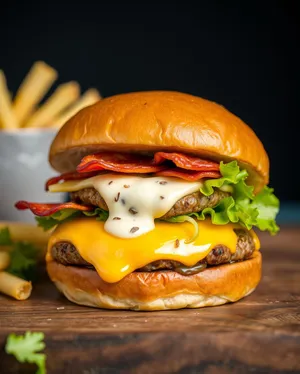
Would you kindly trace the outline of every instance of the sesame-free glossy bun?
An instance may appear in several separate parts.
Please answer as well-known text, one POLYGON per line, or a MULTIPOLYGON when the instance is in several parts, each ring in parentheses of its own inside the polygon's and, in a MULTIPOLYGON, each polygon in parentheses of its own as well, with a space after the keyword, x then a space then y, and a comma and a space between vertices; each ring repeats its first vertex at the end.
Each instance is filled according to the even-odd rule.
POLYGON ((74 170, 83 156, 104 150, 120 152, 140 152, 152 154, 157 151, 177 151, 219 161, 225 161, 238 160, 241 166, 246 168, 249 173, 249 184, 255 185, 255 190, 259 191, 268 182, 269 174, 269 160, 263 145, 253 131, 239 118, 220 105, 210 101, 184 93, 165 91, 151 91, 122 94, 106 98, 91 106, 84 108, 73 117, 61 128, 53 142, 50 150, 49 159, 52 166, 59 172, 66 172, 74 170))
POLYGON ((251 259, 240 262, 210 267, 195 275, 184 276, 172 271, 142 272, 133 272, 117 283, 107 283, 103 281, 95 270, 86 267, 66 266, 54 261, 47 262, 47 270, 50 277, 60 291, 71 301, 75 303, 99 308, 114 309, 149 310, 162 310, 186 308, 196 308, 219 305, 237 301, 253 292, 261 278, 261 266, 262 262, 260 252, 256 251, 251 259))

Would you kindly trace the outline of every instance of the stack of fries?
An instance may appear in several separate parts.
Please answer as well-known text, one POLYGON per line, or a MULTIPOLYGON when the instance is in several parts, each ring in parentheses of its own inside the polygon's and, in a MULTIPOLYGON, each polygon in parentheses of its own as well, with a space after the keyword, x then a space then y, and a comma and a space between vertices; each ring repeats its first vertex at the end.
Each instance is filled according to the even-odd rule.
MULTIPOLYGON (((75 81, 68 82, 58 85, 55 91, 44 100, 47 93, 58 77, 57 71, 42 61, 37 61, 33 65, 18 89, 15 95, 11 94, 7 86, 6 78, 3 71, 0 69, 0 130, 14 130, 30 128, 58 130, 65 122, 79 111, 85 107, 93 104, 102 98, 97 89, 92 88, 81 94, 79 84, 75 81)), ((31 295, 32 285, 30 281, 27 281, 9 273, 7 270, 11 263, 10 246, 6 247, 0 244, 0 292, 10 296, 18 300, 25 300, 31 295)), ((26 223, 10 222, 0 222, 0 229, 8 226, 13 242, 23 241, 36 244, 38 248, 45 248, 48 237, 40 228, 26 223)), ((40 251, 44 256, 44 250, 40 251)))
POLYGON ((54 92, 43 104, 39 105, 41 101, 58 77, 57 71, 42 61, 37 61, 33 65, 17 91, 13 99, 8 89, 4 72, 0 69, 0 129, 12 130, 22 128, 51 128, 58 129, 71 117, 83 108, 96 102, 102 98, 97 89, 91 88, 81 95, 79 83, 73 81, 60 84, 54 92))

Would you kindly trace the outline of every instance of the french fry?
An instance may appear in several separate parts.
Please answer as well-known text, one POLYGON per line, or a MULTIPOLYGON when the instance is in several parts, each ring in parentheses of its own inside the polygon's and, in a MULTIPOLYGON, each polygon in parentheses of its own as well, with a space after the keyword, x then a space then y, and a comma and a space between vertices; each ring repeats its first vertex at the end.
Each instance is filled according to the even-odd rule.
MULTIPOLYGON (((13 242, 23 241, 25 242, 29 242, 35 245, 36 247, 41 249, 41 257, 44 256, 50 234, 51 234, 52 230, 46 232, 41 228, 33 224, 21 222, 14 222, 0 221, 0 229, 6 228, 6 226, 9 230, 10 235, 13 242)), ((0 246, 0 250, 4 251, 10 249, 10 247, 0 246)))
POLYGON ((10 262, 10 255, 6 252, 0 252, 0 271, 4 270, 9 266, 10 262))
POLYGON ((51 122, 59 113, 65 109, 75 101, 77 100, 80 94, 80 88, 78 83, 72 80, 71 82, 60 85, 49 99, 32 115, 30 119, 26 122, 25 127, 44 127, 51 122))
POLYGON ((22 126, 29 117, 34 110, 36 106, 44 96, 47 92, 58 76, 57 71, 45 63, 41 61, 37 61, 32 67, 21 84, 16 94, 13 104, 13 109, 16 117, 19 122, 22 126))
POLYGON ((0 121, 2 128, 7 129, 16 129, 19 127, 18 122, 13 111, 12 106, 10 93, 7 88, 5 76, 3 71, 1 69, 0 71, 0 121))
POLYGON ((98 90, 94 89, 89 89, 70 107, 61 114, 59 114, 51 121, 53 122, 46 124, 48 125, 56 128, 60 128, 69 119, 73 116, 79 111, 85 107, 91 105, 95 103, 102 98, 98 90))
POLYGON ((0 292, 1 292, 18 300, 24 300, 28 299, 31 294, 32 289, 32 285, 31 282, 22 279, 6 272, 2 271, 1 273, 0 271, 0 292))

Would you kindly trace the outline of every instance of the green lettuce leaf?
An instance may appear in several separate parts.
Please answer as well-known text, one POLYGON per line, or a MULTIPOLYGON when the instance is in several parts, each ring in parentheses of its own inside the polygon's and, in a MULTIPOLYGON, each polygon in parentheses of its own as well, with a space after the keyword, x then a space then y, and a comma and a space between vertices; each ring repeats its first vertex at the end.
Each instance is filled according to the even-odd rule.
POLYGON ((199 220, 203 220, 208 216, 210 216, 213 224, 219 225, 223 225, 230 222, 234 223, 238 223, 250 230, 254 226, 263 231, 268 230, 272 235, 277 233, 280 230, 275 221, 279 208, 279 200, 273 193, 273 189, 265 186, 260 193, 256 195, 253 194, 254 187, 246 184, 248 174, 246 170, 240 170, 236 161, 225 164, 220 162, 220 170, 222 178, 206 180, 200 190, 206 197, 213 193, 215 188, 225 188, 230 185, 233 189, 232 195, 223 199, 213 208, 206 208, 202 211, 198 213, 194 213, 188 214, 199 220))
POLYGON ((267 230, 272 233, 276 233, 280 230, 275 221, 275 218, 279 211, 279 200, 273 193, 273 188, 266 187, 258 194, 257 194, 251 204, 253 208, 256 208, 258 212, 257 221, 257 227, 261 230, 267 230))
POLYGON ((54 227, 59 223, 65 222, 69 220, 73 219, 80 215, 80 211, 79 211, 75 209, 63 209, 49 216, 41 217, 35 217, 36 221, 38 222, 38 226, 42 227, 45 231, 47 231, 54 227))
POLYGON ((96 208, 91 211, 81 211, 74 209, 63 209, 49 216, 41 217, 35 217, 36 221, 38 222, 38 226, 42 227, 46 231, 47 231, 54 227, 58 224, 72 220, 75 218, 80 217, 86 216, 90 217, 94 217, 98 220, 103 221, 107 220, 108 216, 108 212, 100 208, 96 208))
POLYGON ((107 220, 109 215, 108 211, 106 211, 100 208, 97 208, 93 211, 85 211, 82 213, 86 216, 91 217, 96 216, 96 220, 102 221, 106 221, 107 220))
POLYGON ((221 178, 213 179, 206 180, 203 185, 200 189, 201 193, 207 196, 213 194, 215 188, 219 188, 230 185, 234 185, 234 192, 242 194, 248 197, 248 198, 252 198, 253 194, 253 187, 246 185, 245 180, 248 176, 247 170, 240 170, 240 169, 236 161, 232 161, 232 162, 225 164, 222 161, 220 164, 220 172, 222 176, 221 178))

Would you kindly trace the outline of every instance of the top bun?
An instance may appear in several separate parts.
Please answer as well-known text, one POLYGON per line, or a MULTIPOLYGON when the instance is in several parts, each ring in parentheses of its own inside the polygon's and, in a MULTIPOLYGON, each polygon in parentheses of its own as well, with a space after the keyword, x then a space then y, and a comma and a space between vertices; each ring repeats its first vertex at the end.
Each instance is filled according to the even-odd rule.
POLYGON ((251 128, 246 125, 243 121, 222 106, 210 101, 184 93, 165 91, 150 91, 122 94, 106 98, 81 110, 62 127, 55 138, 50 149, 49 160, 52 166, 59 172, 67 172, 75 170, 83 156, 101 151, 132 152, 141 152, 147 154, 151 154, 157 151, 176 151, 218 161, 226 161, 237 160, 239 164, 249 172, 249 184, 254 185, 257 193, 269 180, 269 159, 261 142, 251 128))

